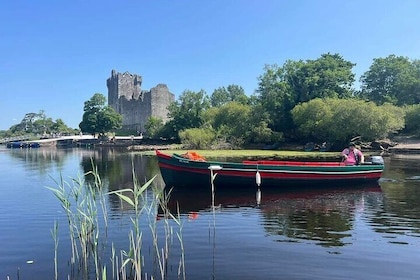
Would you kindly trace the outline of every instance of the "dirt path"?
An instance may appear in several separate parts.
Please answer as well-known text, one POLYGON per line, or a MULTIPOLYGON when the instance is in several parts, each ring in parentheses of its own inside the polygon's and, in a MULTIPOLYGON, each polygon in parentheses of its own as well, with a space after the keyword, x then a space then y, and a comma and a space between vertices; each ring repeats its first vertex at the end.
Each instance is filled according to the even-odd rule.
POLYGON ((398 144, 388 149, 392 152, 415 152, 420 153, 420 139, 414 137, 406 136, 401 137, 401 136, 393 140, 398 144))

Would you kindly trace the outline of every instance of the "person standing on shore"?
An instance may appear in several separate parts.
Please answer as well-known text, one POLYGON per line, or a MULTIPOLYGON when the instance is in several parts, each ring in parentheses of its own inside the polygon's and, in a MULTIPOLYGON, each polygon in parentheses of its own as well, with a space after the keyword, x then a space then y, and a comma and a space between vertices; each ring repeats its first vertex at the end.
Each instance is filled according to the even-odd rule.
POLYGON ((350 143, 349 143, 348 147, 343 150, 341 154, 343 157, 343 162, 347 165, 358 165, 362 163, 364 163, 364 156, 362 152, 358 149, 355 148, 355 144, 352 142, 350 143))

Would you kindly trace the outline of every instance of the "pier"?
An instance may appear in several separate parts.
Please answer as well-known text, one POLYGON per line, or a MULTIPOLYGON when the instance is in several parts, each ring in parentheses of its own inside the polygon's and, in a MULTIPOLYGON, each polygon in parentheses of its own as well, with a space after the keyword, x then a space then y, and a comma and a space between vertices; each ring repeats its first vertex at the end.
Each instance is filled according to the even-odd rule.
POLYGON ((64 136, 48 138, 41 139, 35 140, 28 140, 28 137, 18 137, 3 139, 0 144, 6 144, 8 148, 28 148, 51 147, 86 147, 99 145, 104 146, 108 145, 117 146, 129 146, 139 144, 143 141, 143 136, 116 136, 109 139, 98 139, 91 135, 74 135, 72 136, 64 136))

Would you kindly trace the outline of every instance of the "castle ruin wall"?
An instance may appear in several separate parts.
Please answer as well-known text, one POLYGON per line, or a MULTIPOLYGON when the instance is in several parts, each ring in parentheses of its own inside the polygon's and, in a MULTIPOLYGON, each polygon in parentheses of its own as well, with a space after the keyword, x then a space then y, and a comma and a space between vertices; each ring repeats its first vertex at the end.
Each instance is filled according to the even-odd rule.
POLYGON ((142 77, 135 74, 131 74, 127 72, 123 73, 118 73, 112 69, 111 76, 107 81, 108 93, 108 105, 112 107, 115 111, 122 115, 123 119, 123 130, 133 130, 141 132, 145 131, 144 127, 147 121, 151 116, 161 118, 164 122, 168 121, 168 105, 175 101, 175 96, 169 90, 166 84, 159 84, 150 90, 141 90, 142 77))

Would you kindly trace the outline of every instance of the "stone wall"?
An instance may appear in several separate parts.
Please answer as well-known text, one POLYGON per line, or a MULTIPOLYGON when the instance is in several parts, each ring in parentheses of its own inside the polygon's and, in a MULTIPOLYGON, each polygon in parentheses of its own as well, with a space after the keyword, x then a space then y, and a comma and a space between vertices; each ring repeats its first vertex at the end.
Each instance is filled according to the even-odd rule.
POLYGON ((108 105, 110 106, 117 112, 123 116, 123 129, 144 132, 144 125, 151 116, 161 118, 165 123, 168 119, 167 115, 168 111, 167 108, 169 104, 175 101, 175 96, 169 90, 166 84, 159 84, 156 86, 149 90, 141 90, 142 78, 141 76, 135 74, 131 74, 127 72, 123 73, 119 73, 112 69, 111 76, 107 81, 108 93, 108 105))

